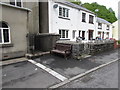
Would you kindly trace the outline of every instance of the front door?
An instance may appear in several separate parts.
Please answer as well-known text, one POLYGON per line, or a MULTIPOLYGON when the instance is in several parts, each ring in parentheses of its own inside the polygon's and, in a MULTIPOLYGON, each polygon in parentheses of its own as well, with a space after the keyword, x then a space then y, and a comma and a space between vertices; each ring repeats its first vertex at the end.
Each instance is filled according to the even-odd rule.
POLYGON ((104 31, 102 34, 102 39, 104 39, 104 31))
POLYGON ((85 40, 85 31, 82 31, 82 40, 85 40))
POLYGON ((89 30, 88 33, 88 39, 91 40, 93 39, 93 30, 89 30))

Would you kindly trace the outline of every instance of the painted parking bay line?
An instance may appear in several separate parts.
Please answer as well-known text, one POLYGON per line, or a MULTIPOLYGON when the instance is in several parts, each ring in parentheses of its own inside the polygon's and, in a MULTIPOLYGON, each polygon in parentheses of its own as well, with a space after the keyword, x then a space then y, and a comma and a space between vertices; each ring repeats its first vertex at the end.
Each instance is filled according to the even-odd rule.
POLYGON ((33 60, 28 60, 29 62, 35 65, 44 70, 53 76, 62 81, 69 80, 67 78, 56 72, 49 68, 48 68, 45 66, 41 64, 36 62, 33 60))

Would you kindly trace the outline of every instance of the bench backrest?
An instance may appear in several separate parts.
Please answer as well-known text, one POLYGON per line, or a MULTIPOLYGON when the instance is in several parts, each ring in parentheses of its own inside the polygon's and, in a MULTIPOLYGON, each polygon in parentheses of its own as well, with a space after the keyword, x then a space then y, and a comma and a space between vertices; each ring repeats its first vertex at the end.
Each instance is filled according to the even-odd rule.
POLYGON ((67 50, 71 50, 72 46, 73 45, 67 44, 65 44, 57 43, 55 47, 57 49, 63 51, 67 50))

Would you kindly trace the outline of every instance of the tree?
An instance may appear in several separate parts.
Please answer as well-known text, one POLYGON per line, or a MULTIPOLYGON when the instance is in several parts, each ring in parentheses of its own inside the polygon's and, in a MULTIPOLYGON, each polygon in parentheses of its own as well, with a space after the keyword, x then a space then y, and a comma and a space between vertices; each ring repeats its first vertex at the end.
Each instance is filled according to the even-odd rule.
POLYGON ((93 12, 97 14, 97 16, 106 20, 110 22, 111 23, 115 22, 117 19, 115 15, 115 13, 112 8, 107 9, 106 6, 102 5, 100 5, 96 2, 93 3, 89 4, 91 3, 86 3, 82 4, 82 6, 93 12))
POLYGON ((75 4, 80 5, 95 13, 97 16, 106 20, 111 23, 112 23, 116 21, 117 21, 117 19, 115 15, 115 13, 112 8, 107 9, 106 6, 102 5, 100 5, 96 2, 94 2, 90 4, 91 3, 87 3, 81 4, 83 3, 79 0, 67 0, 75 4))
POLYGON ((78 5, 81 5, 82 4, 80 0, 66 0, 68 1, 78 5))

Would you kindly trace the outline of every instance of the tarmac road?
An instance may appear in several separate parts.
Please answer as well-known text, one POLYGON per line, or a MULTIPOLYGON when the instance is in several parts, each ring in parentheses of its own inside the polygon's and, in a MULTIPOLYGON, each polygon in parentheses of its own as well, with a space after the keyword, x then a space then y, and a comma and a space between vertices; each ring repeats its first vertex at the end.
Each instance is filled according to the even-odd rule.
MULTIPOLYGON (((118 67, 120 70, 119 64, 118 66, 118 62, 114 62, 116 63, 113 63, 107 66, 96 71, 81 78, 71 82, 61 87, 62 88, 118 88, 118 67)), ((120 61, 119 62, 120 64, 120 61)))
MULTIPOLYGON (((61 81, 49 73, 35 65, 27 61, 24 61, 24 62, 7 65, 2 67, 2 84, 3 88, 47 88, 51 86, 55 85, 61 82, 61 81)), ((70 78, 77 75, 82 73, 95 67, 113 60, 118 58, 118 51, 116 50, 112 50, 114 51, 105 52, 98 55, 93 56, 89 58, 79 61, 71 59, 70 60, 66 60, 57 56, 51 55, 46 55, 33 60, 34 61, 38 63, 40 63, 67 78, 70 78)), ((107 68, 104 68, 92 73, 92 74, 72 82, 62 87, 65 88, 79 88, 87 88, 91 87, 96 88, 107 87, 109 88, 114 87, 112 88, 118 87, 118 70, 117 68, 118 66, 116 62, 115 64, 108 65, 107 68)))
POLYGON ((27 62, 24 62, 13 64, 7 66, 3 66, 2 69, 3 69, 2 72, 2 87, 5 88, 45 88, 49 86, 50 85, 54 85, 52 84, 58 83, 61 81, 57 79, 43 70, 32 64, 26 61, 27 62))

